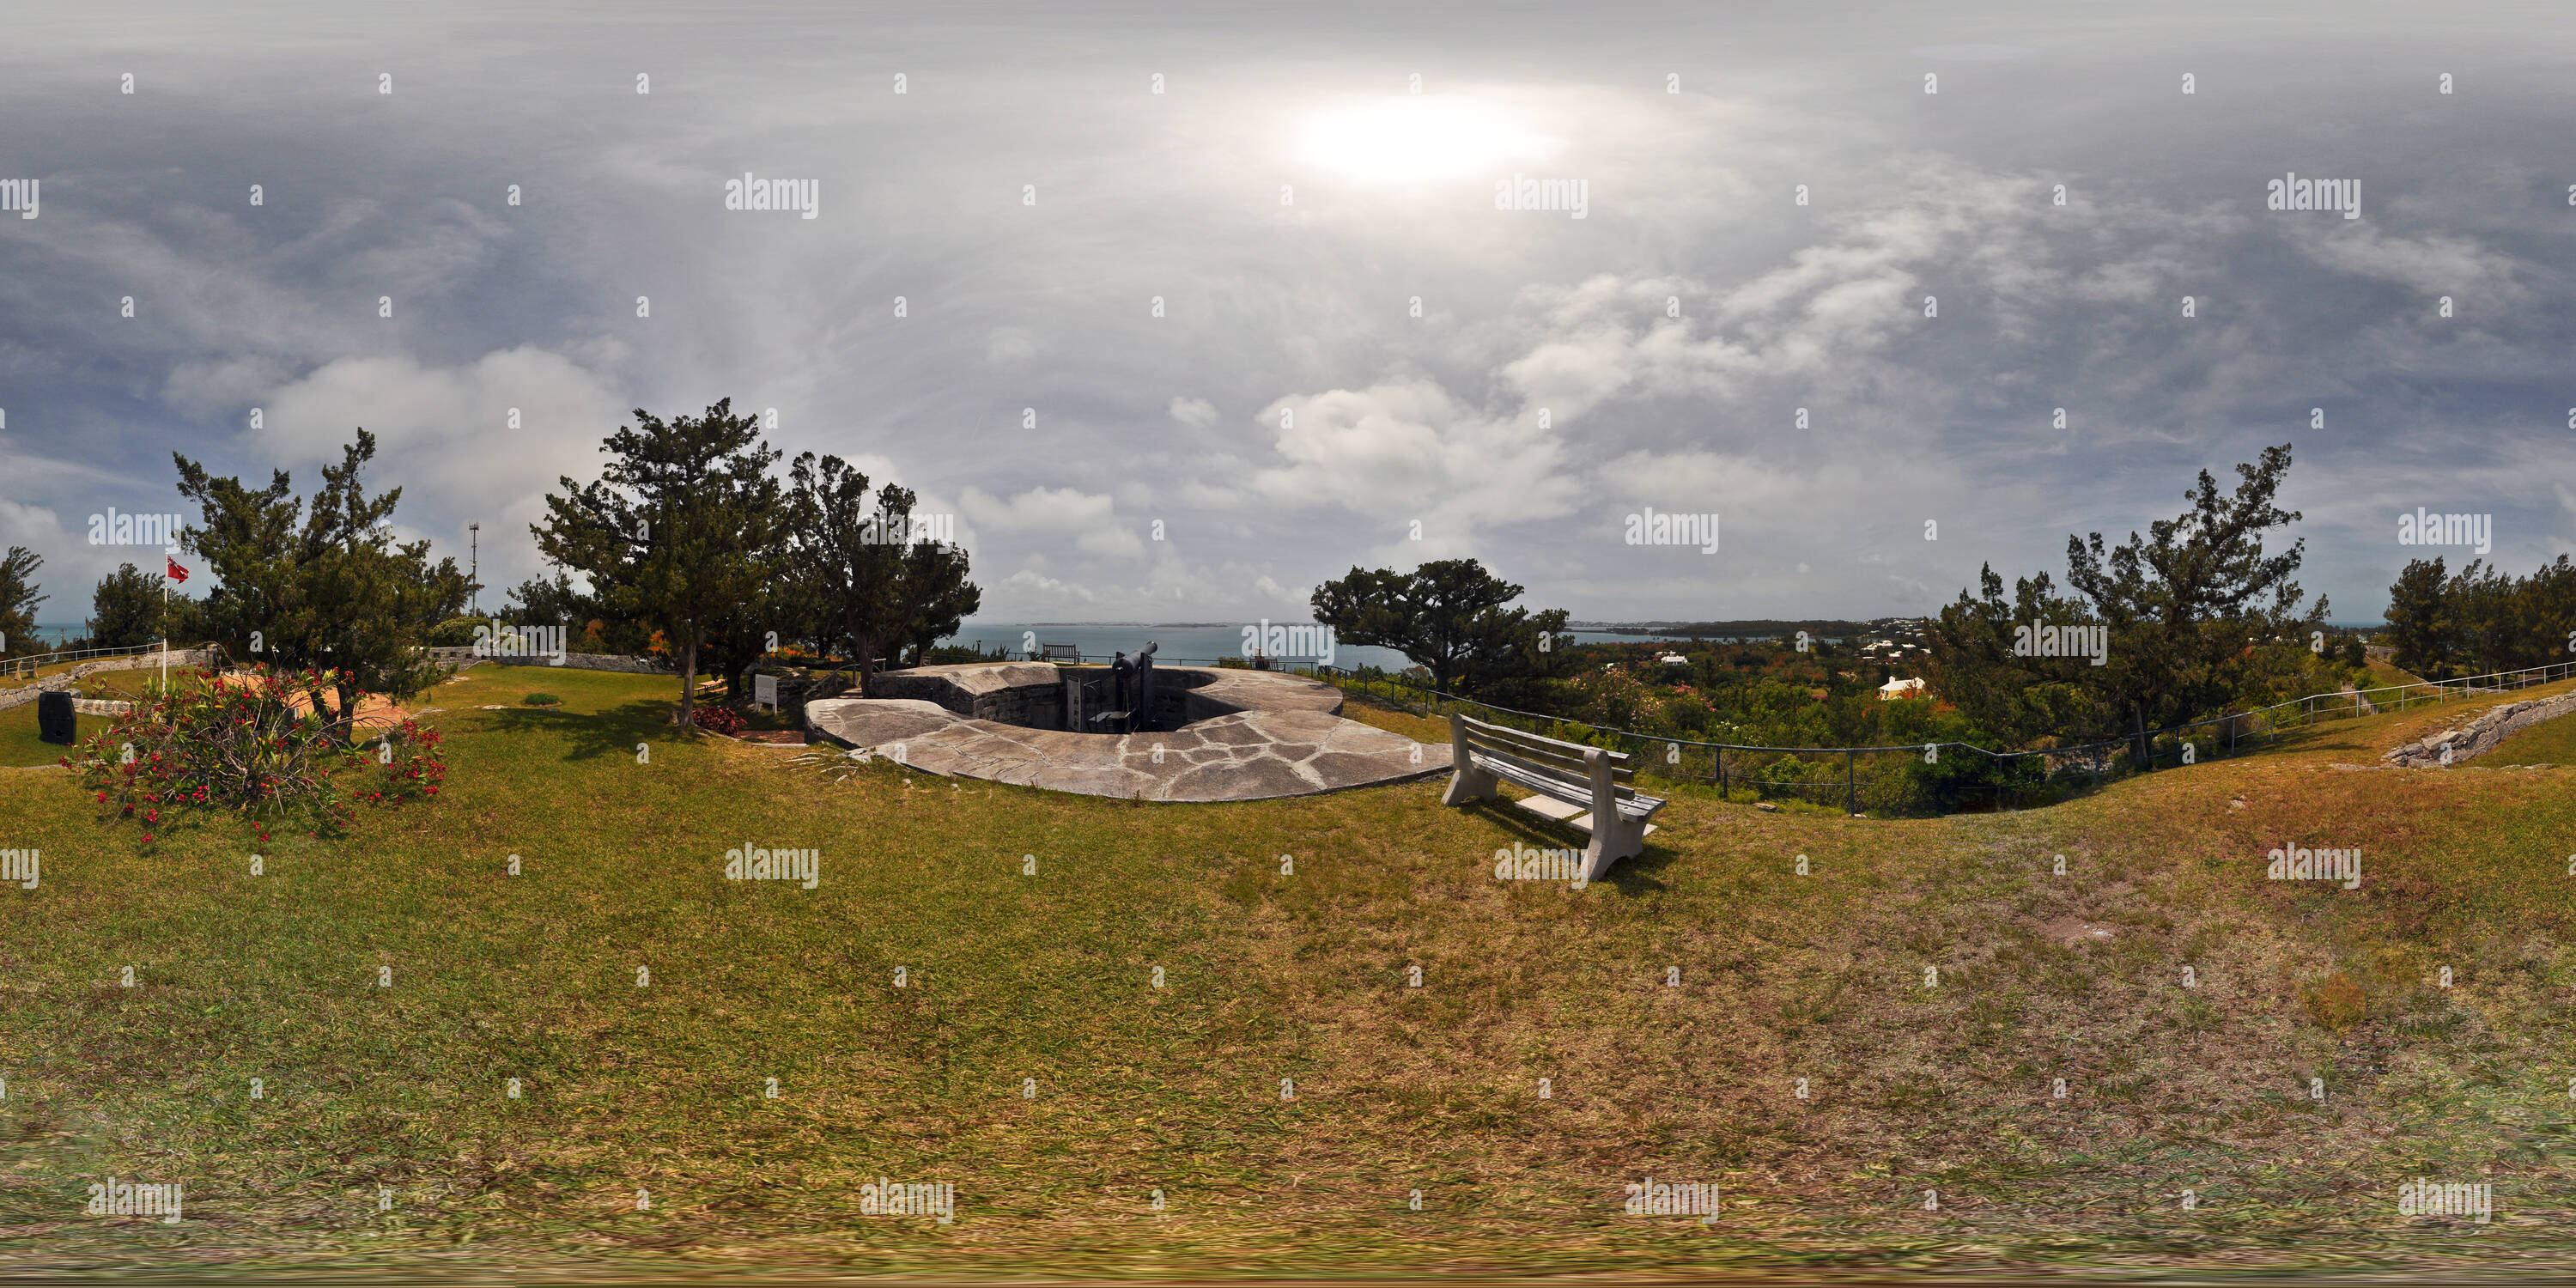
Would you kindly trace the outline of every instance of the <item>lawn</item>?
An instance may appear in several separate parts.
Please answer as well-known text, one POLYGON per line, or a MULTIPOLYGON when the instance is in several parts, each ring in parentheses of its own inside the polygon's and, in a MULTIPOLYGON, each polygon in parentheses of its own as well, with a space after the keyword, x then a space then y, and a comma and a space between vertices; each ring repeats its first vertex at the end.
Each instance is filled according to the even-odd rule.
POLYGON ((2498 764, 2542 764, 2576 767, 2576 714, 2554 718, 2526 728, 2505 739, 2483 759, 2498 764))
POLYGON ((58 769, 0 770, 6 845, 43 851, 40 889, 1 888, 0 1267, 597 1268, 701 1276, 736 1268, 1127 1276, 2196 1266, 2207 1269, 2576 1265, 2565 1234, 2576 1167, 2570 984, 2576 984, 2576 769, 2382 770, 2376 750, 2461 714, 2461 706, 2318 724, 2264 755, 2164 772, 2049 810, 1907 821, 1764 813, 1679 787, 1647 854, 1588 890, 1491 876, 1497 848, 1569 844, 1506 810, 1441 808, 1439 781, 1243 805, 1159 805, 1037 792, 736 745, 671 728, 672 679, 480 666, 417 700, 450 739, 448 792, 434 803, 367 815, 345 842, 279 839, 254 877, 241 831, 179 826, 150 851, 97 819, 58 769), (81 1216, 82 1184, 109 1176, 187 1184, 183 1225, 81 1216), (2395 1186, 2415 1176, 2494 1183, 2495 1224, 2399 1218, 2395 1186), (2362 888, 2264 880, 2264 851, 2281 844, 2364 848, 2362 888), (954 1185, 956 1222, 860 1215, 860 1186, 879 1177, 954 1185), (1721 1182, 1718 1220, 1622 1216, 1623 1181, 1721 1182), (819 850, 819 886, 724 880, 726 849, 819 850), (2310 1002, 2337 973, 2359 985, 2359 1019, 2310 1002))

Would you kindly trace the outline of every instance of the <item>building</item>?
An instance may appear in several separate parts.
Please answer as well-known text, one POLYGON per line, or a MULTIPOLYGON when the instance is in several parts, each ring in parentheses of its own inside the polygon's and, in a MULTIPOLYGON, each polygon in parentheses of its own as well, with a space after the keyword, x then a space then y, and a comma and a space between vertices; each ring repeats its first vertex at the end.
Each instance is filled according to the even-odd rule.
POLYGON ((1892 678, 1878 689, 1879 695, 1882 699, 1892 699, 1922 696, 1925 688, 1925 682, 1922 678, 1899 679, 1892 678))

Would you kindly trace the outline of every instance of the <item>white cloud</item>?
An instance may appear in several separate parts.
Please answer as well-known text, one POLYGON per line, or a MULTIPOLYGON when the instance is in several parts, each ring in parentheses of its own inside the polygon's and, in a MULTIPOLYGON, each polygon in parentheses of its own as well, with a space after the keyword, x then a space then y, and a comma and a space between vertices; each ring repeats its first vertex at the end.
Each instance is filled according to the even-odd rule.
POLYGON ((1132 558, 1144 554, 1144 543, 1132 526, 1116 518, 1114 501, 1107 495, 1084 493, 1076 489, 1038 487, 1021 492, 1005 502, 969 485, 959 497, 964 516, 999 533, 1054 538, 1071 537, 1074 551, 1095 558, 1132 558))
POLYGON ((1194 428, 1204 428, 1215 423, 1220 414, 1218 408, 1208 400, 1192 397, 1176 396, 1171 400, 1169 411, 1171 419, 1194 428))

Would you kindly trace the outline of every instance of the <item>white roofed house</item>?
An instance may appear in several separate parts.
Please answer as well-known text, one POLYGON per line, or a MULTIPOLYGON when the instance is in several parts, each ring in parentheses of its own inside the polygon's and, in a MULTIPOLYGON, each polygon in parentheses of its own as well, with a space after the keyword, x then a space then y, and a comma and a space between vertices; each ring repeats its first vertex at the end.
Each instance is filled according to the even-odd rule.
POLYGON ((1921 696, 1925 689, 1925 681, 1920 678, 1892 678, 1878 689, 1881 699, 1893 699, 1921 696))

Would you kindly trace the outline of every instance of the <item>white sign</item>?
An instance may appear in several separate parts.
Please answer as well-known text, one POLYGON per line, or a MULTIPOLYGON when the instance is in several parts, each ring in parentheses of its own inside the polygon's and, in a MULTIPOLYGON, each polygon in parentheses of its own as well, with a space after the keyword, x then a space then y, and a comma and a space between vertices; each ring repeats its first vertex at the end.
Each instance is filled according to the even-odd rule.
POLYGON ((777 676, 770 674, 759 674, 754 677, 755 693, 755 705, 766 705, 773 710, 779 709, 777 690, 777 676))

